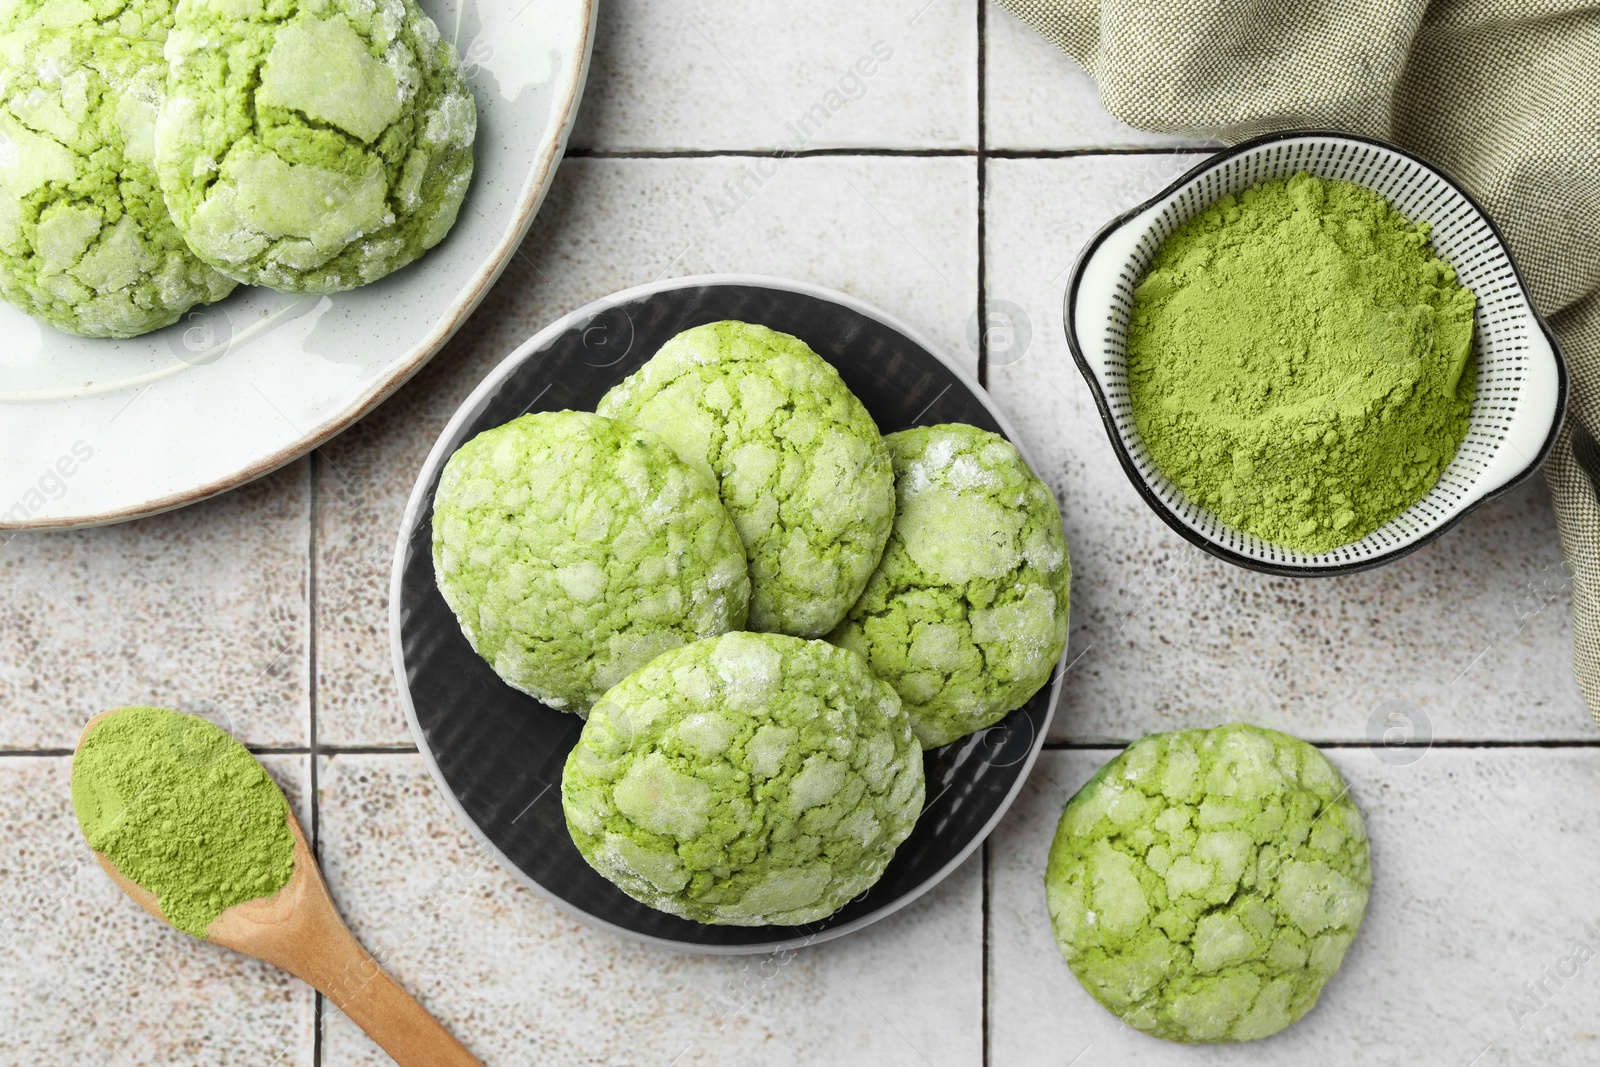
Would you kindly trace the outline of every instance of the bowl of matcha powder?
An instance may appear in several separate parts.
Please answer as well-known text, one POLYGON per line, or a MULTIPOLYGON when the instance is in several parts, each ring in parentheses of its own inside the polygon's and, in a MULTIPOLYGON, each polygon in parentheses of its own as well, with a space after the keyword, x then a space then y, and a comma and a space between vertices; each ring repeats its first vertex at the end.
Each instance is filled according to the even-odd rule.
POLYGON ((1147 503, 1186 539, 1233 563, 1279 574, 1334 574, 1369 568, 1411 552, 1536 470, 1553 443, 1566 404, 1567 376, 1561 357, 1493 223, 1468 195, 1435 168, 1393 146, 1346 135, 1295 133, 1266 136, 1221 153, 1101 230, 1080 254, 1066 293, 1065 322, 1070 348, 1095 397, 1120 463, 1147 503))

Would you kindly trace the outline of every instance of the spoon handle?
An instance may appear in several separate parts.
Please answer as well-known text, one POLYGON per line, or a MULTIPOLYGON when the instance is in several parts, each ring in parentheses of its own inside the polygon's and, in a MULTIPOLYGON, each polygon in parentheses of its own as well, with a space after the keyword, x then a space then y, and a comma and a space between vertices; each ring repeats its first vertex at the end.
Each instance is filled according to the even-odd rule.
POLYGON ((336 971, 312 983, 402 1067, 483 1067, 482 1063, 452 1036, 434 1017, 396 983, 347 933, 349 944, 328 955, 328 962, 343 961, 336 971))
POLYGON ((303 831, 291 813, 288 820, 295 839, 295 877, 288 888, 269 901, 266 915, 250 912, 247 905, 231 910, 207 932, 212 939, 281 967, 319 990, 365 1032, 401 1067, 484 1067, 437 1020, 390 977, 351 932, 333 902, 303 831))
POLYGON ((290 919, 280 925, 258 925, 246 939, 249 953, 287 970, 320 991, 376 1042, 401 1067, 484 1067, 477 1059, 382 969, 349 929, 335 907, 302 835, 297 834, 297 864, 305 873, 300 883, 299 906, 290 908, 290 919))

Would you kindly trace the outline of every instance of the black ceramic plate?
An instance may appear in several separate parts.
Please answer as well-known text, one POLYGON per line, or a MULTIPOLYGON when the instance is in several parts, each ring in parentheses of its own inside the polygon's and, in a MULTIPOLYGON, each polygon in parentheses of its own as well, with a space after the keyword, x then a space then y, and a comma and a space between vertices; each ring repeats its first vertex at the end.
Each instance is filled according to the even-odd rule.
POLYGON ((974 850, 1009 806, 1039 751, 1053 710, 1062 675, 998 725, 926 754, 927 807, 877 885, 826 920, 803 927, 739 927, 703 925, 656 911, 628 897, 587 866, 568 837, 560 800, 561 769, 583 723, 510 688, 472 651, 435 586, 430 550, 432 502, 442 464, 467 439, 531 410, 593 409, 603 394, 680 331, 722 318, 750 321, 799 336, 836 367, 886 433, 920 424, 963 421, 1015 438, 1014 432, 980 387, 904 326, 846 295, 774 278, 710 276, 674 280, 625 291, 576 311, 526 342, 488 376, 452 418, 424 464, 402 522, 391 584, 391 641, 398 684, 420 751, 448 799, 475 834, 516 877, 562 907, 624 934, 701 952, 759 952, 825 940, 866 925, 902 907, 940 881, 974 850))

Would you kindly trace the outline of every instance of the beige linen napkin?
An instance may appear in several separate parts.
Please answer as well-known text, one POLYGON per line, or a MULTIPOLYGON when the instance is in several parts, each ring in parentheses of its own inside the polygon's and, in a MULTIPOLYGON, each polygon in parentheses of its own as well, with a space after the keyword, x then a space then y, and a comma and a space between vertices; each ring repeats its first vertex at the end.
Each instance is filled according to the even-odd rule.
POLYGON ((1571 579, 1576 675, 1595 721, 1600 722, 1600 436, 1600 4, 1567 0, 1183 0, 997 0, 1078 61, 1097 80, 1104 105, 1121 120, 1143 129, 1237 140, 1262 132, 1299 127, 1334 128, 1393 140, 1433 162, 1461 182, 1497 221, 1567 359, 1573 384, 1568 422, 1546 466, 1566 558, 1558 573, 1539 577, 1540 590, 1571 579))

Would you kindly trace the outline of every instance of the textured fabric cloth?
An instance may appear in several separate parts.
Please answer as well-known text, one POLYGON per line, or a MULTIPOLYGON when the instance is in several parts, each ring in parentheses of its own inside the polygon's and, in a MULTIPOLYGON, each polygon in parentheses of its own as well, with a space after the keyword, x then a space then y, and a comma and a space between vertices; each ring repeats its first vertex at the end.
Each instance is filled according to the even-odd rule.
POLYGON ((1600 251, 1600 4, 1567 0, 1348 0, 1309 5, 1301 0, 997 0, 1080 63, 1096 79, 1104 106, 1130 125, 1150 130, 1237 140, 1268 131, 1309 127, 1333 128, 1393 140, 1445 170, 1485 206, 1502 230, 1569 363, 1572 391, 1567 425, 1546 465, 1572 589, 1575 672, 1592 714, 1600 722, 1600 251))

